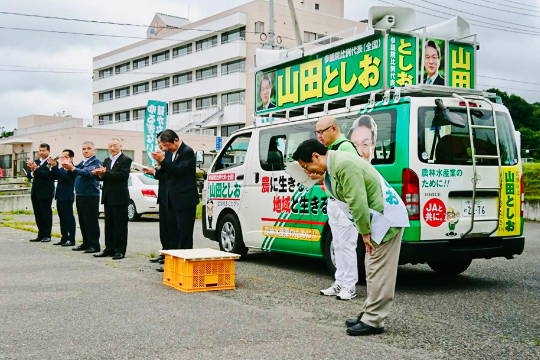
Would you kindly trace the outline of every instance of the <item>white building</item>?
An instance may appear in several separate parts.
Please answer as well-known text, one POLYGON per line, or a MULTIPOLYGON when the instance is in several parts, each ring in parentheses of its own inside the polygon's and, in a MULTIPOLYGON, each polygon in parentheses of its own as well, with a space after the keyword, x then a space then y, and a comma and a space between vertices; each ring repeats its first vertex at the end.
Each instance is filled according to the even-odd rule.
MULTIPOLYGON (((268 33, 268 1, 257 0, 191 24, 189 19, 161 14, 156 14, 147 32, 147 39, 93 58, 94 79, 93 86, 94 101, 93 106, 94 127, 127 130, 143 130, 143 120, 148 100, 166 101, 169 105, 168 127, 183 133, 220 136, 228 137, 231 132, 251 123, 254 112, 254 75, 248 71, 255 66, 255 49, 260 48, 268 33)), ((355 28, 360 32, 365 29, 366 24, 343 19, 344 0, 294 0, 298 20, 304 43, 347 29, 355 28)), ((286 48, 296 47, 296 42, 287 0, 275 0, 274 23, 277 41, 286 48)))

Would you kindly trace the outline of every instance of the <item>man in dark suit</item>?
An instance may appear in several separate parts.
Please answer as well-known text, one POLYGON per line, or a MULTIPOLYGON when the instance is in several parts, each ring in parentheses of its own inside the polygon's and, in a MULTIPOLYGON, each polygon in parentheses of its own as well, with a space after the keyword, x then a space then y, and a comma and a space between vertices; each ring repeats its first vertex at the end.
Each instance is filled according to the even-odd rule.
POLYGON ((427 40, 425 48, 425 52, 424 67, 427 74, 424 77, 424 84, 431 85, 440 85, 444 86, 445 82, 444 78, 440 75, 439 70, 441 63, 441 52, 440 48, 436 42, 432 40, 427 40))
POLYGON ((115 260, 119 260, 125 257, 127 245, 128 227, 128 207, 130 199, 128 188, 128 183, 132 160, 121 152, 122 146, 119 139, 114 138, 109 141, 108 146, 111 156, 105 159, 103 165, 93 171, 94 174, 99 176, 100 181, 103 181, 102 204, 104 204, 105 218, 105 248, 102 253, 93 255, 95 257, 104 257, 111 256, 115 260))
MULTIPOLYGON (((70 246, 75 246, 75 239, 76 225, 73 211, 74 195, 74 190, 75 180, 73 176, 69 176, 65 168, 56 166, 58 165, 56 159, 49 158, 49 162, 53 179, 57 180, 57 187, 55 196, 58 214, 60 220, 61 240, 53 245, 70 246)), ((72 164, 74 153, 71 149, 65 149, 60 158, 60 163, 68 163, 72 164)))
POLYGON ((167 203, 167 212, 169 239, 169 249, 193 249, 193 231, 196 214, 196 207, 199 202, 199 198, 196 179, 196 160, 194 152, 191 148, 184 143, 180 141, 178 135, 173 131, 168 129, 157 135, 158 139, 166 152, 154 152, 150 154, 157 161, 156 171, 157 177, 164 176, 166 183, 165 199, 160 199, 160 206, 165 200, 167 203))
POLYGON ((99 197, 100 193, 98 177, 92 173, 93 170, 100 167, 102 163, 95 155, 96 152, 94 143, 90 141, 84 141, 82 148, 82 153, 85 159, 75 167, 72 163, 62 163, 62 165, 67 171, 68 175, 75 178, 76 204, 80 228, 83 239, 83 244, 73 248, 72 251, 83 251, 86 253, 96 253, 100 251, 100 245, 99 241, 100 235, 100 230, 98 218, 99 216, 99 197))
POLYGON ((50 166, 48 162, 50 151, 50 146, 45 143, 41 143, 39 149, 40 159, 28 162, 27 165, 31 170, 27 173, 27 179, 32 180, 31 197, 37 228, 38 226, 38 234, 35 239, 29 240, 32 242, 51 242, 52 220, 52 201, 54 197, 55 189, 50 166))

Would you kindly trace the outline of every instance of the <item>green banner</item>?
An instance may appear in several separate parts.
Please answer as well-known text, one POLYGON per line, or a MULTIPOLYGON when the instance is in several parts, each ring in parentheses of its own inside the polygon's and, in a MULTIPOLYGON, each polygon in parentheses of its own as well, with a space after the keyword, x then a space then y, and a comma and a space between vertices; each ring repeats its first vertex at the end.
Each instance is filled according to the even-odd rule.
POLYGON ((381 89, 383 85, 383 41, 384 37, 381 33, 364 38, 303 58, 291 62, 281 67, 258 72, 256 76, 256 114, 272 111, 277 108, 283 109, 305 105, 322 101, 350 96, 381 89))
POLYGON ((166 129, 167 111, 167 103, 153 100, 149 100, 146 108, 144 126, 144 134, 145 150, 152 166, 155 166, 155 160, 150 156, 150 152, 154 152, 159 149, 156 135, 166 129))
POLYGON ((475 51, 474 50, 474 45, 470 44, 460 43, 450 41, 448 45, 449 47, 449 57, 450 61, 449 72, 449 86, 456 87, 473 89, 475 87, 474 60, 475 51))
POLYGON ((388 49, 387 48, 388 59, 387 72, 388 76, 387 81, 389 88, 397 87, 401 87, 405 85, 415 85, 417 77, 416 59, 417 53, 417 38, 409 35, 395 34, 389 34, 387 43, 388 49))

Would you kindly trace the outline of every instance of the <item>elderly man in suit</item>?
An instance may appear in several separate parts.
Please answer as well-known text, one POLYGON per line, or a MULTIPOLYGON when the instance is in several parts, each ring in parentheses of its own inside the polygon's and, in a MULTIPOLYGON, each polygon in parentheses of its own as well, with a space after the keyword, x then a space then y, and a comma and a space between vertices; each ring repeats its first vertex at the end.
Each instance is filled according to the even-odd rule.
MULTIPOLYGON (((53 178, 57 181, 57 187, 55 196, 58 214, 60 220, 61 238, 59 242, 54 243, 54 245, 69 246, 75 246, 75 239, 76 225, 73 211, 74 195, 74 186, 75 180, 73 176, 69 176, 65 168, 59 167, 56 159, 49 158, 49 162, 53 178)), ((60 158, 62 163, 68 163, 72 164, 74 153, 71 149, 65 149, 60 158)))
POLYGON ((30 170, 27 174, 27 179, 32 180, 31 197, 37 228, 38 226, 38 233, 37 238, 30 240, 32 242, 51 242, 52 220, 52 201, 54 197, 55 190, 54 185, 54 181, 51 174, 51 169, 48 160, 50 157, 50 146, 45 143, 41 143, 39 149, 40 158, 26 163, 30 170))
POLYGON ((92 171, 92 173, 99 176, 99 180, 103 181, 102 204, 104 204, 105 216, 105 248, 102 253, 93 255, 95 257, 103 257, 112 256, 113 260, 119 260, 124 258, 127 246, 128 226, 128 206, 130 198, 128 188, 128 181, 132 160, 121 152, 122 146, 119 139, 114 138, 109 141, 108 146, 111 156, 105 159, 103 165, 92 171))
POLYGON ((166 181, 166 186, 165 199, 160 199, 160 207, 164 200, 167 202, 167 215, 169 235, 169 249, 193 249, 193 231, 196 214, 196 207, 199 202, 199 198, 196 180, 196 160, 194 152, 191 148, 181 141, 178 136, 174 131, 167 129, 158 135, 158 139, 166 152, 154 152, 150 154, 157 161, 156 174, 159 177, 163 176, 166 181))

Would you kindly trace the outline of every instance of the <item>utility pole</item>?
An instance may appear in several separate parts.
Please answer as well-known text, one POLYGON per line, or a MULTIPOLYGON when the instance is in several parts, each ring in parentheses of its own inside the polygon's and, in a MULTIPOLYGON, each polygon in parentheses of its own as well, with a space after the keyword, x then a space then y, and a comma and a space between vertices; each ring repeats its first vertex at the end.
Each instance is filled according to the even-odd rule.
POLYGON ((263 43, 263 48, 269 49, 273 49, 275 44, 274 20, 274 0, 269 0, 269 23, 268 38, 268 42, 264 44, 263 43))
POLYGON ((289 8, 295 34, 296 42, 299 47, 303 43, 296 14, 294 5, 293 0, 288 0, 289 8))

